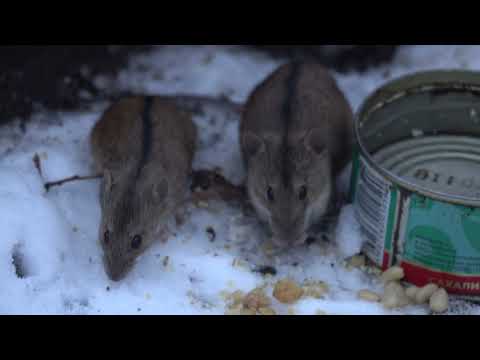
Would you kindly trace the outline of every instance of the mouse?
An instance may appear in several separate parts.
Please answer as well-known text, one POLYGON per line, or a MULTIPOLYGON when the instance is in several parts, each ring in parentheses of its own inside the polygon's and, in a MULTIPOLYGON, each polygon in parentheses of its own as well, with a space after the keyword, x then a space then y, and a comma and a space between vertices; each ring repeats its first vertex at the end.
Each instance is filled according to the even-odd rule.
POLYGON ((137 258, 157 240, 166 229, 170 217, 184 200, 188 192, 189 181, 196 144, 197 130, 189 113, 182 110, 170 99, 159 96, 139 96, 126 97, 117 101, 106 110, 95 125, 90 135, 90 146, 96 173, 101 175, 100 195, 101 219, 99 230, 99 240, 103 253, 103 261, 106 273, 112 281, 119 281, 125 278, 134 265, 137 258))
POLYGON ((309 239, 309 231, 319 223, 328 213, 332 203, 337 200, 335 179, 351 160, 354 142, 353 111, 346 97, 339 87, 333 75, 323 66, 318 63, 299 61, 282 65, 269 76, 252 91, 244 107, 240 127, 240 141, 242 154, 247 171, 246 185, 248 197, 259 218, 268 225, 269 232, 272 236, 272 243, 280 248, 288 248, 302 245, 309 239))

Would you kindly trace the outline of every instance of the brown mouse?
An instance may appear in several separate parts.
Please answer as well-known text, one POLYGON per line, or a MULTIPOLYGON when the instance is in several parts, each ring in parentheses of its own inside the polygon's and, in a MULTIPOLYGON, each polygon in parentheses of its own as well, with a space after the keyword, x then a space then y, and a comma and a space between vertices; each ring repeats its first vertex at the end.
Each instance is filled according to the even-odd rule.
POLYGON ((111 280, 116 281, 123 279, 134 264, 136 259, 157 239, 160 232, 164 230, 169 217, 182 202, 188 192, 188 177, 190 173, 196 144, 196 129, 189 114, 179 109, 170 99, 150 96, 133 96, 118 101, 105 112, 94 128, 91 134, 91 149, 96 169, 103 177, 100 192, 102 218, 99 233, 99 240, 103 249, 105 270, 111 280))
POLYGON ((240 128, 240 141, 243 155, 247 168, 247 186, 249 198, 260 218, 269 224, 273 235, 272 242, 282 248, 303 244, 308 238, 308 230, 322 220, 334 198, 335 192, 335 178, 351 159, 353 142, 353 113, 351 107, 332 76, 322 65, 314 63, 294 62, 282 66, 270 76, 253 91, 246 104, 240 128))

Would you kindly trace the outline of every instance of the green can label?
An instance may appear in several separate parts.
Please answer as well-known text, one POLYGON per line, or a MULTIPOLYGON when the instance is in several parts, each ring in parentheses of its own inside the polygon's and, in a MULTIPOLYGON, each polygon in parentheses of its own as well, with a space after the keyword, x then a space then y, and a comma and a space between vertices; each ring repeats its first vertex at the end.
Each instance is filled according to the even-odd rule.
POLYGON ((384 270, 394 265, 399 265, 404 268, 407 281, 420 287, 430 283, 435 283, 452 293, 474 296, 480 295, 480 210, 439 201, 401 190, 373 169, 360 155, 355 160, 359 173, 352 175, 352 191, 356 215, 361 227, 364 244, 364 253, 376 264, 384 270))

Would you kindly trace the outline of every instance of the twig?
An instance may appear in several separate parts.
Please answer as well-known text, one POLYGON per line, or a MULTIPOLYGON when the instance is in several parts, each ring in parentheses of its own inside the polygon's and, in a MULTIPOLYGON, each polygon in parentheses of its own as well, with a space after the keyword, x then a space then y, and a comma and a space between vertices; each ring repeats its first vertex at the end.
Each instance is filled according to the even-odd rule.
POLYGON ((75 176, 61 180, 47 183, 44 185, 47 192, 53 187, 57 186, 61 186, 65 184, 70 182, 79 181, 90 180, 99 179, 103 177, 103 175, 95 175, 91 176, 84 176, 86 177, 75 176))

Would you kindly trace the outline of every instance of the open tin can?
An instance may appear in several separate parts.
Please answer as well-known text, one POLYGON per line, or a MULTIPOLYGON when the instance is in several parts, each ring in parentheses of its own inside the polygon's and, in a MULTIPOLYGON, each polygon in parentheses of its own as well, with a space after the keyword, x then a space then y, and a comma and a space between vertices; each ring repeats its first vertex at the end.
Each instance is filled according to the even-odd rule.
POLYGON ((417 286, 435 283, 444 288, 450 293, 478 300, 480 296, 480 73, 465 71, 434 71, 411 75, 392 82, 382 87, 366 100, 356 117, 355 130, 357 149, 353 162, 351 194, 364 241, 364 252, 369 259, 384 270, 394 265, 400 265, 405 271, 405 280, 417 286))

